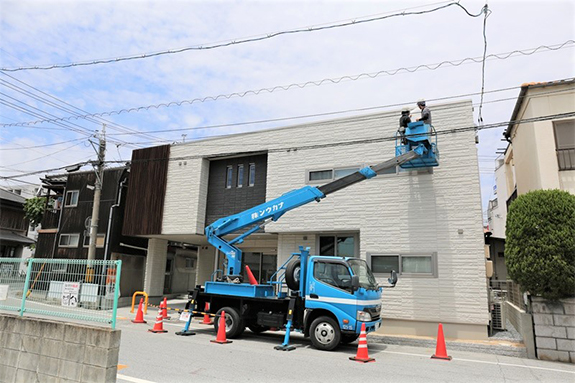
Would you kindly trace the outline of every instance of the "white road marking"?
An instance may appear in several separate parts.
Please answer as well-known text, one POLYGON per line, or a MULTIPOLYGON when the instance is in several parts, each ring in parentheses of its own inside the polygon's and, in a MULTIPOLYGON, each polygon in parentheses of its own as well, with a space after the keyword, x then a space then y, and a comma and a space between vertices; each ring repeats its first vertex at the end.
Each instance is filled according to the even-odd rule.
MULTIPOLYGON (((468 359, 457 358, 453 357, 452 361, 472 362, 477 363, 490 364, 504 366, 516 367, 542 370, 560 372, 571 374, 575 374, 575 371, 570 371, 558 369, 549 368, 533 366, 514 364, 497 362, 476 360, 468 359)), ((422 357, 427 358, 431 357, 428 355, 409 353, 390 351, 380 351, 386 353, 404 355, 422 357)))
POLYGON ((132 377, 119 374, 117 374, 117 379, 135 383, 156 383, 151 381, 150 381, 132 377))

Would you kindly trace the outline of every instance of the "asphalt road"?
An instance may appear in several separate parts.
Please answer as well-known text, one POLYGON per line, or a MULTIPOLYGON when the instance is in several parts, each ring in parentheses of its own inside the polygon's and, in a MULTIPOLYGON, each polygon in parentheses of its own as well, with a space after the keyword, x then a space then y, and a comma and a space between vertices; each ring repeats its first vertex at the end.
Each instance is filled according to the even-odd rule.
POLYGON ((146 331, 153 326, 157 311, 151 308, 146 316, 147 324, 133 324, 127 319, 133 319, 134 314, 129 314, 129 309, 121 309, 117 328, 122 330, 122 336, 119 361, 118 382, 150 383, 207 382, 327 382, 331 383, 344 382, 504 382, 510 381, 531 382, 575 382, 575 365, 460 351, 447 352, 454 360, 448 361, 430 359, 434 349, 378 344, 369 344, 369 356, 377 360, 373 363, 364 364, 348 360, 357 352, 357 343, 341 347, 332 352, 319 351, 311 347, 310 341, 295 333, 290 343, 296 346, 296 350, 288 352, 276 351, 273 347, 283 342, 283 332, 270 332, 255 336, 247 329, 241 339, 234 339, 233 343, 221 345, 209 342, 216 337, 212 327, 193 322, 191 329, 196 330, 198 335, 188 337, 176 336, 175 332, 183 329, 184 323, 174 318, 163 323, 168 333, 156 334, 146 331))

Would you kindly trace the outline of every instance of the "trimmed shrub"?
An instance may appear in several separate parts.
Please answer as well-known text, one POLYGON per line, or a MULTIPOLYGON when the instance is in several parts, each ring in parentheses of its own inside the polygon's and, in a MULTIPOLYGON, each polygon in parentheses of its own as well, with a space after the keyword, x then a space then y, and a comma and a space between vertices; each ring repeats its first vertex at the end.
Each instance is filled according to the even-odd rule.
POLYGON ((511 204, 507 215, 506 230, 505 258, 508 271, 510 277, 533 295, 538 295, 551 300, 575 296, 575 196, 565 191, 557 190, 536 190, 520 196, 511 204))

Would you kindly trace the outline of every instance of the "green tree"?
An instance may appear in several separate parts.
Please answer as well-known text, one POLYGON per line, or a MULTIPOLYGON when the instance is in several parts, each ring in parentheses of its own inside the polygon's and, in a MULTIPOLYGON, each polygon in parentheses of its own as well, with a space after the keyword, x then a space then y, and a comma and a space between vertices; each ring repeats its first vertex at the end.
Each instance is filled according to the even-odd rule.
POLYGON ((575 296, 575 196, 565 191, 557 190, 536 190, 520 196, 511 204, 508 213, 506 225, 506 237, 505 254, 506 264, 510 277, 533 295, 538 295, 551 300, 575 296))
POLYGON ((26 200, 24 207, 25 217, 29 220, 31 225, 34 227, 38 226, 40 224, 46 208, 46 197, 35 197, 26 200))

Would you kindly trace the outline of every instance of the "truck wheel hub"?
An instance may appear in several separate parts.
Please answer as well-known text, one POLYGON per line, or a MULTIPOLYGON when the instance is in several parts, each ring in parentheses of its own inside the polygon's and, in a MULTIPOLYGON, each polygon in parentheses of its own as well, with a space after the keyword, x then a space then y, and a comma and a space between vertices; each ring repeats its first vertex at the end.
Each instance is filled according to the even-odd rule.
POLYGON ((333 341, 335 333, 334 328, 328 323, 323 322, 325 323, 321 323, 316 327, 315 331, 316 339, 320 342, 324 344, 328 344, 333 341))

